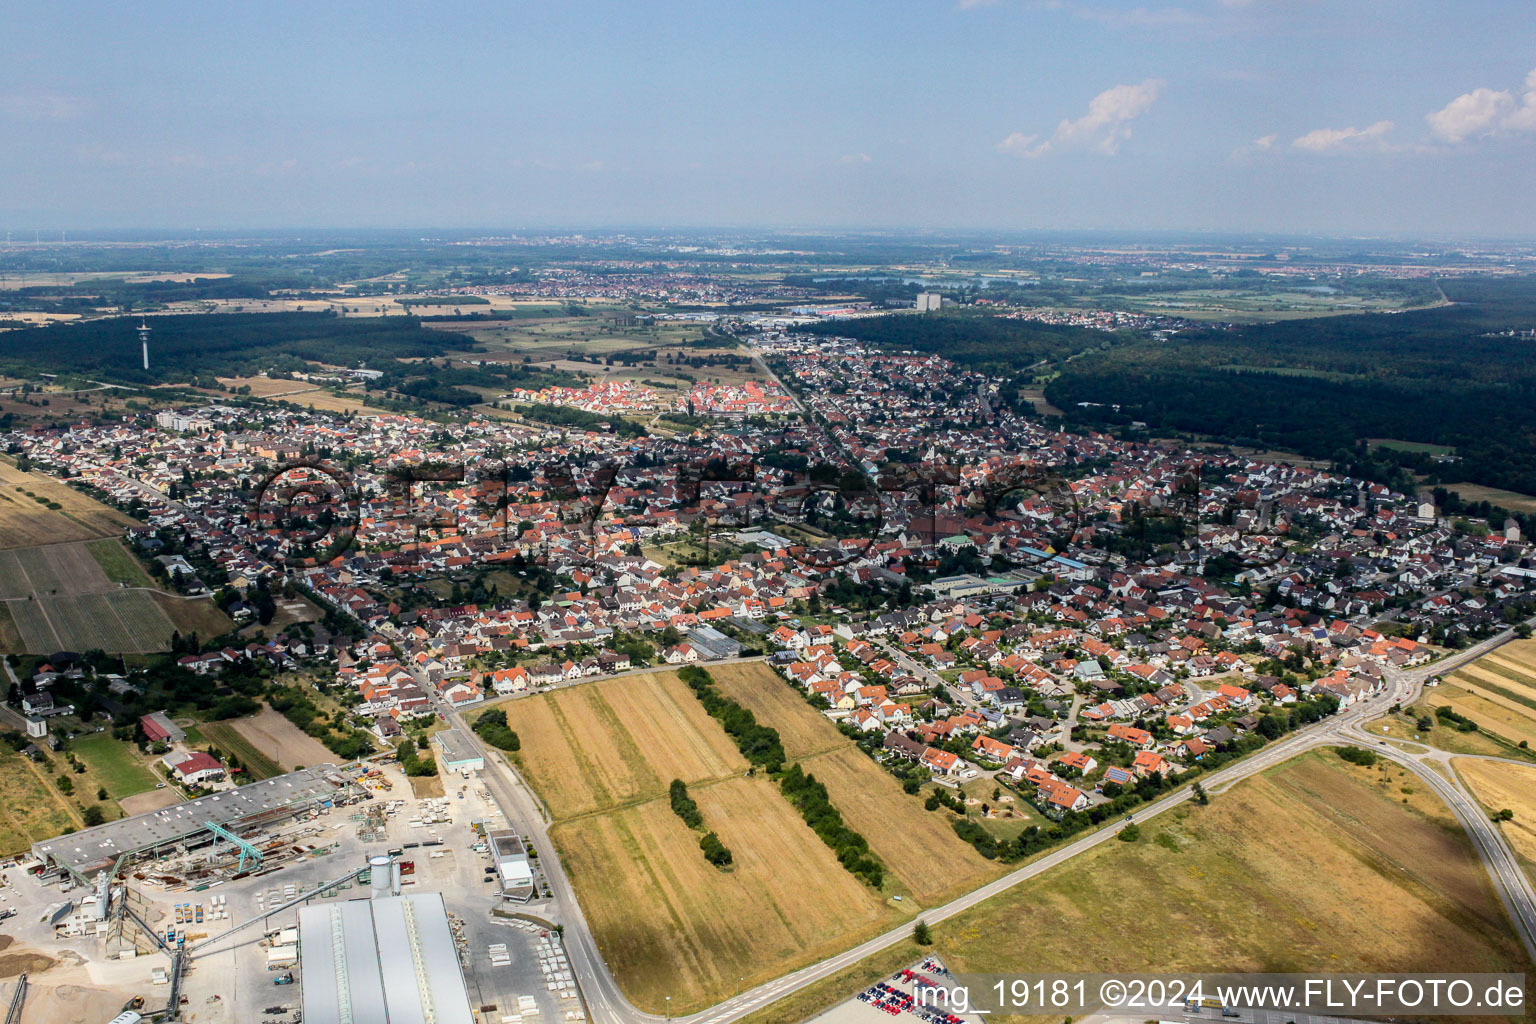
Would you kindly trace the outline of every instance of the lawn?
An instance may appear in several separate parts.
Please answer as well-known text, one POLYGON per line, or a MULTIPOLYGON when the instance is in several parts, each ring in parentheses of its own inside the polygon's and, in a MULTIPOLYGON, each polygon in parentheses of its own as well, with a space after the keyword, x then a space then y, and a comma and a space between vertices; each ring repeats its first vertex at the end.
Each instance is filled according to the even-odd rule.
MULTIPOLYGON (((70 748, 87 767, 100 786, 104 786, 112 799, 117 800, 151 789, 160 781, 142 761, 133 745, 113 738, 110 733, 104 732, 74 739, 70 748)), ((77 785, 76 793, 82 793, 81 787, 77 785)))
MULTIPOLYGON (((971 972, 1072 971, 1374 972, 1527 971, 1531 968, 1480 862, 1451 812, 1404 770, 1386 764, 1371 769, 1348 766, 1331 752, 1315 752, 1292 760, 1213 798, 1209 806, 1186 804, 1143 825, 1138 843, 1109 842, 934 926, 935 951, 955 970, 971 972)), ((744 1018, 744 1024, 790 1024, 842 999, 916 956, 914 949, 879 953, 832 980, 744 1018)))

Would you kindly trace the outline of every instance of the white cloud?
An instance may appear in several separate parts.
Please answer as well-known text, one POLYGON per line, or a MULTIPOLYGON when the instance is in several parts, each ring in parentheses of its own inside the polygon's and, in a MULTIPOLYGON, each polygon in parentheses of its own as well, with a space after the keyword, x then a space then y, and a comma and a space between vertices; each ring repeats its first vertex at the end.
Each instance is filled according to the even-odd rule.
POLYGON ((1525 79, 1525 91, 1519 98, 1511 91, 1481 87, 1457 97, 1441 109, 1425 116, 1432 134, 1438 141, 1453 144, 1504 133, 1536 133, 1536 69, 1525 79))
POLYGON ((996 4, 999 0, 957 0, 957 9, 964 10, 968 10, 996 4))
POLYGON ((1087 114, 1075 120, 1063 119, 1049 138, 1037 142, 1038 135, 1013 132, 997 144, 999 151, 1029 158, 1036 158, 1057 150, 1092 150, 1105 155, 1114 155, 1131 135, 1131 123, 1150 109, 1165 84, 1162 79, 1148 79, 1138 84, 1122 84, 1103 91, 1091 100, 1087 114))
POLYGON ((27 120, 67 120, 80 116, 87 108, 87 104, 80 99, 55 93, 11 93, 0 95, 0 115, 27 120))
POLYGON ((1269 134, 1254 140, 1253 145, 1259 149, 1264 150, 1268 150, 1272 148, 1279 137, 1275 134, 1269 134))
POLYGON ((859 152, 861 153, 851 153, 841 156, 838 161, 839 164, 848 165, 868 164, 872 162, 872 157, 867 153, 859 152))
POLYGON ((1341 129, 1322 128, 1314 130, 1293 140, 1292 147, 1318 153, 1329 153, 1371 148, 1385 148, 1384 137, 1395 127, 1392 121, 1382 120, 1361 129, 1352 127, 1341 129))

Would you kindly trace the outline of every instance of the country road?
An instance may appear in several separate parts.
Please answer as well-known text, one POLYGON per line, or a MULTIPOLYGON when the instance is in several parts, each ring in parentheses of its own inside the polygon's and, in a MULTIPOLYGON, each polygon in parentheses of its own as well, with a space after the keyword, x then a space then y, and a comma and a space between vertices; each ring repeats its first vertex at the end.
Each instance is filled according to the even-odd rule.
MULTIPOLYGON (((1445 777, 1434 765, 1453 756, 1440 751, 1410 752, 1370 734, 1364 726, 1396 705, 1416 702, 1428 677, 1454 670, 1514 637, 1509 630, 1436 663, 1406 672, 1387 670, 1388 687, 1381 693, 1265 747, 1249 757, 1200 779, 1208 792, 1221 794, 1240 782, 1316 747, 1370 744, 1372 751, 1412 771, 1440 796, 1461 821, 1531 959, 1536 962, 1536 894, 1500 832, 1458 779, 1445 777)), ((695 1014, 670 1017, 642 1012, 627 1000, 607 967, 548 834, 548 818, 536 797, 513 768, 465 727, 464 732, 485 757, 487 787, 508 818, 537 847, 552 890, 571 962, 595 1024, 654 1024, 668 1020, 686 1024, 727 1024, 910 937, 910 922, 833 956, 758 986, 695 1014)), ((921 912, 922 919, 934 925, 1115 838, 1122 822, 1104 825, 944 905, 921 912)), ((1192 799, 1192 788, 1186 786, 1133 812, 1138 823, 1154 818, 1192 799)))

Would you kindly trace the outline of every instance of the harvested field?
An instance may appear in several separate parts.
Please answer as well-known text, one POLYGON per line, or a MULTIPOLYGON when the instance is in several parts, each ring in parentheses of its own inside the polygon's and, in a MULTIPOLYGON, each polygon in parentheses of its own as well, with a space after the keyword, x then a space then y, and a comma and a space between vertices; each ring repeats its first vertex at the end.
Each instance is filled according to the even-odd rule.
POLYGON ((810 706, 800 692, 762 662, 749 662, 706 667, 724 694, 751 710, 759 721, 778 730, 787 756, 793 760, 815 754, 848 748, 849 742, 828 719, 810 706))
POLYGON ((164 789, 155 789, 122 799, 119 803, 125 815, 131 816, 171 806, 181 801, 178 790, 168 786, 164 789))
POLYGON ((707 714, 689 689, 668 671, 616 678, 610 681, 568 688, 502 704, 509 725, 523 740, 516 760, 557 821, 661 796, 675 777, 690 783, 744 772, 747 766, 729 738, 707 714))
POLYGON ((269 760, 275 762, 285 772, 300 767, 335 762, 336 758, 320 741, 308 735, 272 708, 266 706, 259 714, 245 718, 233 719, 216 725, 230 727, 269 760))
POLYGON ((1522 741, 1536 747, 1536 712, 1496 693, 1475 679, 1453 676, 1452 680, 1441 684, 1424 702, 1432 707, 1447 706, 1475 722, 1483 729, 1516 744, 1522 741))
POLYGON ((1492 815, 1506 808, 1514 812, 1514 819, 1498 826, 1516 854, 1529 878, 1536 883, 1536 767, 1474 758, 1462 758, 1454 761, 1453 766, 1485 809, 1492 815))
POLYGON ((708 864, 698 849, 699 834, 687 828, 663 799, 559 824, 551 832, 578 892, 601 949, 628 997, 646 1011, 687 1013, 801 965, 830 955, 900 919, 846 871, 765 778, 735 778, 691 788, 709 827, 734 854, 735 864, 723 871, 708 864))
POLYGON ((1003 873, 1007 867, 984 858, 954 833, 950 823, 957 819, 947 811, 926 812, 920 797, 904 793, 896 779, 840 736, 845 749, 803 760, 802 766, 826 785, 832 801, 850 827, 863 835, 879 858, 920 904, 939 905, 1003 873))
POLYGON ((238 761, 244 771, 242 780, 257 781, 283 774, 282 768, 266 753, 254 745, 228 721, 204 722, 198 729, 205 740, 214 745, 222 752, 238 761))
POLYGON ((172 622, 176 630, 187 636, 195 634, 204 641, 223 635, 234 628, 234 622, 209 598, 186 598, 156 590, 149 595, 172 622))
MULTIPOLYGON (((1366 769, 1349 766, 1330 752, 1303 755, 1215 797, 1207 808, 1188 803, 1141 826, 1142 838, 1134 843, 1108 842, 934 927, 934 951, 958 971, 1015 973, 1027 971, 1443 972, 1532 970, 1479 860, 1451 812, 1396 765, 1366 769), (1023 936, 1028 941, 999 941, 999 936, 1023 936)), ((875 956, 836 980, 744 1018, 744 1024, 792 1024, 845 997, 889 970, 889 957, 875 956)))
POLYGON ((851 828, 865 836, 872 848, 910 894, 923 904, 937 904, 1003 872, 1002 867, 983 858, 952 832, 950 815, 926 812, 920 798, 903 792, 898 782, 855 747, 829 720, 809 705, 799 692, 764 664, 753 662, 708 667, 721 691, 751 710, 760 722, 778 730, 788 755, 827 785, 830 798, 851 828))
POLYGON ((0 548, 15 548, 117 535, 127 526, 138 525, 135 521, 52 478, 38 472, 22 473, 11 461, 0 459, 0 548), (58 510, 51 509, 43 502, 53 502, 61 506, 58 510))

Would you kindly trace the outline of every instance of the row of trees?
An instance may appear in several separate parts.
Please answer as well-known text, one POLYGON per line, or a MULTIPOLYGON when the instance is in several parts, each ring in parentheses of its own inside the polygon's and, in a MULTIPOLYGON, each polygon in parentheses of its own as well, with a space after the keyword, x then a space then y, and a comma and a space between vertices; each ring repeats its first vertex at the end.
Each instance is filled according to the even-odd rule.
POLYGON ((783 769, 786 757, 779 734, 772 728, 759 724, 750 710, 723 695, 713 684, 713 679, 707 671, 696 666, 686 666, 678 672, 679 678, 692 689, 709 714, 719 722, 749 763, 775 774, 783 769))

